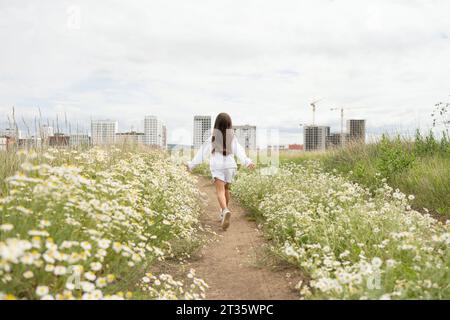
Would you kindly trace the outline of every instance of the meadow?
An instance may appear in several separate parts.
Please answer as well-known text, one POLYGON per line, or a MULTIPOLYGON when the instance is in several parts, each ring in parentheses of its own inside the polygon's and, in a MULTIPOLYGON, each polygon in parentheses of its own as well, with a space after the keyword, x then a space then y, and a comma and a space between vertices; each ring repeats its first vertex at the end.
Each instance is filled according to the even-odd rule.
POLYGON ((416 198, 391 187, 382 180, 377 188, 371 190, 353 182, 343 175, 327 172, 319 161, 307 160, 300 163, 284 164, 274 175, 263 175, 257 172, 242 172, 232 190, 242 204, 254 214, 269 242, 269 247, 272 253, 299 268, 305 276, 295 287, 304 299, 450 299, 449 281, 450 277, 450 223, 440 221, 427 214, 423 214, 411 208, 411 203, 416 198))
MULTIPOLYGON (((166 153, 137 146, 118 146, 110 148, 18 150, 0 153, 0 299, 204 299, 208 286, 194 270, 186 270, 186 274, 163 272, 158 266, 169 260, 182 266, 204 243, 200 218, 202 211, 196 177, 186 171, 181 158, 171 157, 166 153)), ((250 171, 240 170, 232 187, 233 195, 254 215, 264 234, 271 253, 299 269, 303 280, 297 284, 298 297, 306 299, 450 299, 450 224, 447 219, 449 212, 449 141, 417 135, 415 141, 385 136, 377 144, 355 145, 320 153, 281 153, 281 167, 269 174, 263 170, 250 171)), ((197 175, 209 175, 208 165, 204 164, 195 169, 197 175)))
POLYGON ((296 286, 303 298, 317 299, 450 299, 450 253, 448 247, 450 243, 449 203, 450 189, 450 142, 445 134, 442 139, 436 139, 432 133, 424 137, 418 133, 413 141, 385 135, 375 144, 349 144, 344 148, 318 152, 286 152, 281 154, 281 167, 274 175, 246 172, 241 174, 232 190, 243 205, 250 209, 261 225, 268 240, 271 252, 299 268, 304 274, 305 279, 296 286))
POLYGON ((392 188, 397 188, 404 193, 414 195, 415 199, 411 203, 414 208, 422 212, 429 211, 439 217, 450 217, 450 141, 446 133, 440 138, 436 138, 431 131, 427 136, 417 132, 413 140, 397 136, 384 135, 377 143, 366 144, 348 143, 345 148, 334 149, 324 152, 298 153, 285 153, 281 155, 281 163, 302 163, 308 160, 316 160, 320 162, 325 170, 332 173, 336 172, 344 175, 352 181, 360 184, 372 190, 377 189, 382 183, 387 182, 392 188))
POLYGON ((2 165, 2 195, 0 199, 0 299, 202 299, 207 285, 202 280, 197 278, 194 270, 189 271, 183 279, 175 279, 171 274, 150 274, 151 267, 167 259, 185 259, 201 240, 197 236, 200 208, 195 178, 161 152, 145 150, 127 150, 113 147, 106 149, 94 148, 87 150, 63 150, 51 149, 38 151, 28 150, 0 154, 2 165))

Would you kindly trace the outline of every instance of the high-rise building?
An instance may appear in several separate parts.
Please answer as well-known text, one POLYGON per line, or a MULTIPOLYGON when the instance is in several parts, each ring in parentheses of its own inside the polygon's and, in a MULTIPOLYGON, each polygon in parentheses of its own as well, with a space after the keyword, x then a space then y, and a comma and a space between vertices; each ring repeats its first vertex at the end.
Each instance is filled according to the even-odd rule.
POLYGON ((163 130, 164 124, 155 116, 146 116, 144 120, 144 143, 147 145, 159 147, 163 147, 163 134, 164 136, 163 130))
POLYGON ((356 119, 349 119, 351 120, 347 120, 347 127, 348 139, 352 142, 354 142, 365 143, 366 129, 366 120, 356 119))
POLYGON ((304 141, 305 151, 318 151, 325 150, 326 148, 327 137, 330 135, 330 127, 326 126, 318 126, 313 125, 309 126, 304 126, 304 141))
MULTIPOLYGON (((337 148, 342 146, 342 137, 341 133, 331 133, 331 134, 327 136, 327 140, 326 147, 329 148, 337 148)), ((345 133, 344 135, 344 141, 345 139, 345 133)))
POLYGON ((198 116, 194 116, 193 142, 194 149, 197 149, 201 147, 201 146, 206 140, 211 133, 211 116, 202 116, 196 115, 198 116))
POLYGON ((233 129, 236 137, 241 145, 246 149, 252 149, 252 150, 256 149, 256 126, 244 125, 240 126, 233 126, 233 129))
POLYGON ((92 145, 107 145, 115 143, 116 135, 118 128, 118 122, 109 120, 97 120, 91 122, 91 129, 92 145))
POLYGON ((91 139, 88 134, 78 133, 74 134, 71 134, 69 140, 69 145, 72 147, 85 146, 89 146, 91 142, 91 139))
POLYGON ((144 144, 145 133, 132 131, 131 132, 119 133, 116 134, 116 143, 121 144, 144 144))

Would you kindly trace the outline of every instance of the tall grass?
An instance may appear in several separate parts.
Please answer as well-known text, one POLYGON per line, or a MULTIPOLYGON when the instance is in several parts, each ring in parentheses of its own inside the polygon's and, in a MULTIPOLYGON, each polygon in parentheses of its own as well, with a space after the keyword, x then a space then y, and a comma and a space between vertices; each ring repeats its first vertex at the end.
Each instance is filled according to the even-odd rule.
POLYGON ((450 195, 450 141, 445 133, 441 139, 436 138, 431 131, 426 137, 417 132, 414 140, 408 140, 399 136, 391 137, 384 135, 381 140, 376 143, 364 145, 360 144, 349 144, 344 148, 331 150, 324 153, 306 153, 286 156, 282 154, 282 162, 289 162, 300 163, 312 158, 320 160, 324 168, 329 171, 334 171, 346 175, 353 181, 374 190, 386 181, 389 185, 405 193, 415 195, 415 199, 412 203, 413 207, 422 211, 430 210, 444 216, 450 216, 450 205, 449 201, 450 195))
POLYGON ((385 183, 374 191, 351 182, 345 176, 327 173, 316 160, 299 164, 285 164, 273 175, 262 175, 257 171, 240 174, 232 189, 233 194, 253 213, 263 227, 263 232, 270 241, 270 249, 277 255, 301 269, 306 277, 295 286, 304 298, 313 299, 449 299, 449 229, 450 225, 411 209, 410 202, 414 197, 394 190, 385 183))
POLYGON ((4 194, 5 190, 5 186, 4 182, 6 178, 12 175, 18 169, 20 164, 20 160, 17 156, 16 152, 0 151, 0 185, 1 183, 0 192, 0 196, 4 194))
POLYGON ((168 274, 155 275, 147 273, 149 267, 167 258, 188 256, 191 251, 176 252, 171 244, 184 243, 186 248, 194 248, 199 239, 196 234, 200 209, 195 179, 161 152, 145 150, 124 150, 112 146, 106 149, 96 147, 82 152, 70 149, 26 150, 2 154, 7 165, 1 174, 8 177, 2 182, 4 195, 0 197, 0 299, 82 299, 123 298, 126 291, 131 291, 126 297, 167 299, 184 298, 188 299, 204 297, 204 284, 191 273, 186 283, 176 281, 168 274))
MULTIPOLYGON (((60 165, 65 164, 73 165, 77 163, 77 158, 78 153, 89 151, 90 147, 85 145, 75 146, 70 146, 59 148, 52 148, 46 145, 43 145, 38 147, 20 148, 16 146, 11 147, 8 151, 4 150, 0 150, 0 196, 5 194, 7 186, 5 183, 5 179, 16 173, 25 159, 22 154, 32 153, 37 162, 46 162, 44 155, 49 150, 57 155, 54 162, 60 165)), ((120 157, 120 153, 151 151, 155 151, 153 149, 140 144, 122 143, 123 144, 108 145, 102 146, 102 149, 109 153, 111 155, 107 159, 110 165, 114 164, 120 157), (122 152, 108 152, 113 149, 118 149, 122 152)))

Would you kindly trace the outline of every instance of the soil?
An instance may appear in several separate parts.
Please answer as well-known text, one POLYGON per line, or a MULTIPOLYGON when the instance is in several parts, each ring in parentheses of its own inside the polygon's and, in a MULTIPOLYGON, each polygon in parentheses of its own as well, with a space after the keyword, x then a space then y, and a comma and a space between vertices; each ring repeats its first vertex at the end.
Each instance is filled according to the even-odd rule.
POLYGON ((195 269, 197 277, 201 278, 210 286, 205 297, 212 300, 221 299, 233 299, 238 300, 242 299, 263 300, 300 299, 300 294, 294 289, 301 277, 300 272, 294 267, 275 259, 275 264, 272 257, 268 254, 268 250, 264 249, 266 242, 262 234, 248 212, 232 199, 229 206, 232 213, 230 227, 224 232, 218 217, 219 213, 219 206, 216 198, 214 186, 211 180, 199 177, 199 189, 203 193, 205 213, 201 221, 204 227, 216 233, 216 241, 211 241, 202 248, 195 258, 187 262, 186 267, 195 269))

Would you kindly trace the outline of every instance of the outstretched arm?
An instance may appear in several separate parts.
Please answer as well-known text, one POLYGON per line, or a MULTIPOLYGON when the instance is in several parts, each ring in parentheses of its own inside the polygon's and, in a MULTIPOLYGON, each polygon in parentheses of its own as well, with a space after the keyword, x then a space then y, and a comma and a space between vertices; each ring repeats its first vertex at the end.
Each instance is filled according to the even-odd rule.
POLYGON ((211 150, 211 140, 207 139, 197 152, 193 159, 187 163, 188 169, 191 171, 197 166, 202 163, 210 156, 211 150))
POLYGON ((233 148, 234 154, 238 157, 239 161, 243 163, 245 167, 254 168, 255 166, 250 158, 246 156, 245 149, 241 146, 236 137, 234 137, 233 142, 233 148))

